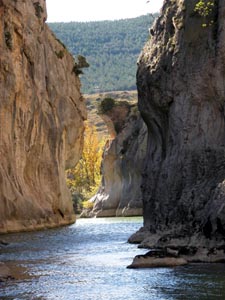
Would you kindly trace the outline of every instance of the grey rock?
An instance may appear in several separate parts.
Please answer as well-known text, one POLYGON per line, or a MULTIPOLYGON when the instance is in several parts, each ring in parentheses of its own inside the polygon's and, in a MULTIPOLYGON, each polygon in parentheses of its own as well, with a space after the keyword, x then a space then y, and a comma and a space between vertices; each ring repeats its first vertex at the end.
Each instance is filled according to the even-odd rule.
POLYGON ((181 247, 188 246, 200 248, 206 247, 208 251, 214 247, 218 249, 225 244, 225 126, 224 122, 225 76, 225 25, 224 20, 225 8, 222 1, 216 1, 213 10, 208 19, 214 22, 212 26, 203 27, 204 19, 194 11, 196 1, 192 0, 164 1, 162 13, 153 27, 154 34, 144 48, 140 56, 138 64, 137 81, 139 100, 139 106, 142 116, 148 127, 148 143, 145 167, 142 184, 145 235, 142 240, 144 244, 150 247, 157 246, 163 247, 172 246, 181 247))
MULTIPOLYGON (((123 107, 119 108, 120 114, 124 117, 118 119, 119 112, 113 112, 107 119, 107 125, 110 132, 115 132, 115 124, 122 124, 114 139, 110 140, 107 144, 105 148, 102 166, 102 172, 103 176, 101 186, 98 192, 90 201, 94 202, 93 210, 89 212, 89 216, 105 217, 122 216, 139 216, 143 214, 141 191, 141 175, 143 168, 144 160, 146 152, 147 138, 147 130, 145 124, 141 118, 136 106, 133 106, 135 112, 131 112, 132 106, 125 115, 120 113, 123 107)), ((106 120, 106 115, 102 117, 106 120)))

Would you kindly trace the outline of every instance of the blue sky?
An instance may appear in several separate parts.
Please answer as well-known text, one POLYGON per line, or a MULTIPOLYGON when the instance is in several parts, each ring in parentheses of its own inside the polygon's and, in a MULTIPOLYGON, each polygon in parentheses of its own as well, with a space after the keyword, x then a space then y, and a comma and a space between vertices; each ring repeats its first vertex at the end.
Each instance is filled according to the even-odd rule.
POLYGON ((64 1, 56 0, 46 0, 47 4, 48 16, 48 22, 59 22, 82 21, 112 20, 127 18, 131 18, 150 13, 159 11, 162 5, 163 0, 149 0, 147 4, 147 0, 113 0, 109 1, 103 0, 62 0, 64 1))

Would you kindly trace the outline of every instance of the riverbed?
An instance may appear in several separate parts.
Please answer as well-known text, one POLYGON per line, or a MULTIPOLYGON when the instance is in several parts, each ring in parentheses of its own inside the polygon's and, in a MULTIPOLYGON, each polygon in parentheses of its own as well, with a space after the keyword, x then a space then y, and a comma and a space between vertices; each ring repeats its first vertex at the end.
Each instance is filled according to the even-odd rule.
POLYGON ((76 224, 66 227, 36 232, 6 235, 0 238, 9 243, 7 246, 0 246, 0 260, 17 269, 19 274, 17 280, 0 283, 0 300, 110 300, 194 300, 207 300, 225 299, 225 264, 202 264, 173 268, 149 269, 134 270, 125 268, 131 263, 134 256, 138 254, 144 254, 146 250, 137 248, 137 245, 127 244, 128 237, 142 226, 142 218, 102 218, 100 219, 78 219, 76 224))

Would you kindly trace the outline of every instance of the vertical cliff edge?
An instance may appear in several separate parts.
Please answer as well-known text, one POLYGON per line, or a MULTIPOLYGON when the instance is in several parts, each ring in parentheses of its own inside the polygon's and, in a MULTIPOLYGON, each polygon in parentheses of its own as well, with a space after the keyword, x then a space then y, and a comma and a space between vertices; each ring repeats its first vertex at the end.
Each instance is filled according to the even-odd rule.
POLYGON ((89 200, 94 203, 93 209, 89 211, 84 210, 81 216, 97 217, 134 216, 142 215, 143 211, 142 212, 141 183, 141 174, 144 162, 145 152, 146 154, 147 134, 146 127, 137 108, 137 104, 132 104, 126 101, 118 101, 110 110, 101 115, 107 126, 111 137, 111 139, 106 143, 103 156, 101 172, 102 172, 102 180, 101 185, 96 195, 95 195, 89 200))
POLYGON ((223 260, 225 248, 225 116, 224 108, 225 98, 225 10, 224 1, 218 0, 212 1, 212 8, 206 16, 202 16, 196 9, 197 0, 166 0, 163 6, 161 15, 151 30, 151 38, 144 48, 139 59, 137 78, 140 111, 147 125, 149 134, 146 162, 143 177, 142 188, 144 211, 144 227, 136 234, 130 238, 130 242, 141 242, 144 247, 171 247, 178 250, 179 254, 189 254, 197 260, 212 261, 223 260))
POLYGON ((73 71, 74 59, 54 36, 45 23, 47 15, 44 0, 19 1, 5 0, 0 0, 0 98, 0 233, 15 231, 31 230, 71 223, 75 220, 72 204, 65 180, 65 167, 74 166, 79 159, 81 153, 84 127, 83 122, 86 117, 86 110, 80 91, 80 81, 73 71))

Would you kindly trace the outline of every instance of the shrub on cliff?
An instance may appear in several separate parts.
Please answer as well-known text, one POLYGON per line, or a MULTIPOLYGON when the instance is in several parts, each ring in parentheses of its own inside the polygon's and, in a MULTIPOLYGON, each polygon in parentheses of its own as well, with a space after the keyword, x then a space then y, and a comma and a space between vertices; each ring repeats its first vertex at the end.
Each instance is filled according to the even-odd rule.
POLYGON ((194 11, 200 16, 203 18, 204 22, 203 21, 202 27, 205 27, 213 25, 214 22, 213 17, 213 13, 215 6, 214 2, 212 1, 201 0, 196 3, 194 11))
POLYGON ((78 55, 77 59, 78 61, 77 63, 76 60, 72 71, 78 76, 81 74, 83 74, 82 68, 83 70, 83 68, 87 68, 89 67, 89 63, 87 62, 85 57, 81 55, 78 55))
POLYGON ((104 98, 101 102, 98 107, 98 113, 100 114, 104 114, 108 112, 113 109, 113 108, 115 105, 115 100, 113 98, 107 97, 108 98, 104 98))

